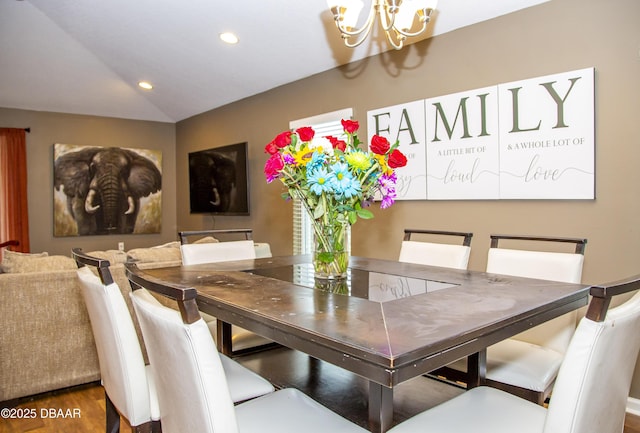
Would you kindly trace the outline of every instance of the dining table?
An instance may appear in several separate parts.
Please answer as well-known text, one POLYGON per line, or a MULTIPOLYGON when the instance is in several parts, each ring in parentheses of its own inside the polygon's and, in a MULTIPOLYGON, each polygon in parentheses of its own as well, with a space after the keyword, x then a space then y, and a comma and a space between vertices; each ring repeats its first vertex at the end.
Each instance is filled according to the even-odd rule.
POLYGON ((350 256, 347 278, 340 282, 315 279, 311 254, 146 269, 147 273, 163 281, 194 287, 197 291, 197 303, 200 310, 218 318, 217 345, 222 353, 231 353, 231 325, 236 325, 283 345, 348 370, 368 380, 368 419, 371 433, 385 433, 393 424, 393 388, 408 380, 433 371, 463 357, 471 357, 468 388, 482 384, 486 367, 486 347, 587 304, 590 285, 559 282, 361 257, 350 256))

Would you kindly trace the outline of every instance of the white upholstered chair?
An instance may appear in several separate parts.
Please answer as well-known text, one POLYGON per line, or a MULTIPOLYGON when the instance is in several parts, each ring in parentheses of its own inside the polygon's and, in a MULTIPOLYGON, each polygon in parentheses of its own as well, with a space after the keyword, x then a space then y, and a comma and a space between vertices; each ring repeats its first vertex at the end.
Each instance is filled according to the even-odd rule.
POLYGON ((181 252, 183 264, 189 265, 225 261, 239 260, 268 257, 271 257, 271 251, 268 243, 255 243, 252 239, 252 229, 218 229, 216 230, 182 231, 178 233, 181 245, 181 252), (222 242, 217 242, 189 243, 189 237, 212 238, 216 240, 218 235, 242 235, 245 239, 222 242))
POLYGON ((580 321, 567 350, 547 409, 532 402, 494 388, 481 386, 420 414, 391 429, 388 433, 412 433, 417 432, 446 433, 619 433, 623 431, 627 399, 640 345, 640 293, 621 305, 606 312, 611 296, 640 289, 640 274, 627 280, 592 288, 592 298, 586 317, 580 321))
MULTIPOLYGON (((577 323, 577 312, 573 311, 487 348, 486 384, 505 390, 542 405, 550 393, 559 368, 577 323)), ((581 279, 586 239, 576 238, 563 238, 510 235, 491 235, 491 247, 488 253, 487 272, 491 273, 574 283, 579 283, 581 279), (572 252, 546 251, 500 248, 499 240, 512 241, 549 245, 567 244, 573 247, 572 252)), ((449 366, 458 370, 464 370, 464 359, 449 366)))
MULTIPOLYGON (((258 245, 252 241, 252 229, 221 229, 217 230, 183 231, 178 233, 181 245, 182 264, 191 265, 238 260, 255 259, 258 251, 264 257, 270 256, 270 250, 267 243, 258 245), (216 239, 221 235, 241 235, 246 239, 220 242, 189 243, 189 237, 210 237, 216 239)), ((234 325, 231 329, 231 346, 228 350, 227 355, 244 353, 270 346, 274 342, 234 325)), ((214 317, 204 314, 213 336, 222 331, 217 330, 217 322, 214 317)))
MULTIPOLYGON (((110 262, 86 255, 79 249, 73 249, 73 256, 80 267, 77 271, 89 315, 98 354, 102 384, 105 390, 106 410, 107 415, 106 428, 107 433, 119 432, 120 415, 126 418, 133 431, 161 431, 159 422, 160 418, 154 382, 150 373, 149 366, 145 364, 142 350, 131 315, 118 285, 114 282, 109 269, 110 262), (98 275, 91 271, 88 266, 96 267, 98 275)), ((241 401, 271 392, 275 389, 269 382, 227 357, 222 357, 222 361, 229 384, 233 401, 241 401)))
POLYGON ((195 304, 196 289, 163 283, 146 275, 133 264, 127 264, 127 275, 135 288, 131 295, 146 344, 154 376, 164 380, 158 382, 158 398, 164 433, 196 432, 201 433, 260 433, 267 432, 290 433, 365 433, 366 431, 331 411, 295 389, 284 389, 238 405, 234 407, 227 391, 227 383, 214 342, 205 323, 200 317, 195 304), (158 303, 148 290, 158 292, 182 302, 181 314, 158 303))
POLYGON ((186 265, 191 265, 216 262, 239 260, 252 259, 256 258, 255 251, 254 242, 250 240, 244 240, 242 241, 236 241, 194 244, 181 244, 181 250, 182 262, 186 265))
POLYGON ((404 236, 399 257, 399 261, 404 262, 421 264, 459 269, 467 269, 471 249, 470 246, 473 233, 468 233, 447 231, 412 229, 404 229, 404 236), (425 235, 435 235, 436 237, 449 236, 459 236, 463 238, 462 245, 414 240, 411 239, 412 234, 425 235))
POLYGON ((106 433, 119 432, 121 414, 131 426, 133 431, 161 431, 159 413, 153 380, 145 363, 132 318, 118 286, 114 281, 109 270, 109 262, 84 255, 79 249, 73 249, 73 256, 80 267, 77 272, 81 285, 82 292, 90 319, 100 365, 101 381, 105 391, 106 413, 106 433), (84 264, 97 267, 99 278, 84 264))

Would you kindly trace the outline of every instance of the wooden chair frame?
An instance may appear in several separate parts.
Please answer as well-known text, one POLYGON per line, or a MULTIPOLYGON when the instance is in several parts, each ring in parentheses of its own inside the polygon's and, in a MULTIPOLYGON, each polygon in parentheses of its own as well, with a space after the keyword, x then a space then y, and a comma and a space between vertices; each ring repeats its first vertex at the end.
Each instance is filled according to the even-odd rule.
POLYGON ((437 230, 417 229, 404 229, 404 236, 403 241, 411 241, 411 234, 430 234, 437 235, 454 236, 458 236, 463 237, 463 246, 470 246, 473 235, 473 233, 468 232, 446 231, 437 230))
POLYGON ((562 237, 554 237, 536 236, 518 235, 490 234, 491 244, 491 248, 499 248, 498 244, 501 239, 508 240, 538 241, 548 242, 571 243, 575 244, 575 253, 578 254, 584 255, 585 248, 588 240, 584 238, 562 237))
POLYGON ((180 241, 182 245, 188 244, 188 236, 203 236, 221 234, 242 234, 245 236, 245 240, 252 240, 252 229, 214 229, 210 230, 186 231, 179 231, 178 234, 180 241))

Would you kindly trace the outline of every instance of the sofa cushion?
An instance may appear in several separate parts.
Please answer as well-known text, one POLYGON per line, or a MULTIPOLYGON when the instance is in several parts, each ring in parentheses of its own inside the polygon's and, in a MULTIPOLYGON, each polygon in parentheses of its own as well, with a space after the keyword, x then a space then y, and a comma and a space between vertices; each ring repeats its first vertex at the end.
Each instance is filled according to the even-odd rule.
POLYGON ((3 260, 1 266, 4 273, 20 273, 43 272, 62 270, 73 270, 77 268, 75 261, 69 257, 58 255, 49 256, 46 252, 34 254, 21 253, 5 250, 3 253, 3 260))
POLYGON ((120 263, 125 263, 127 259, 127 255, 124 251, 116 250, 108 250, 104 251, 95 251, 87 253, 87 255, 100 259, 109 261, 111 266, 120 263))
POLYGON ((201 238, 193 242, 194 244, 209 243, 217 243, 220 241, 214 237, 210 236, 206 236, 206 237, 201 238))
POLYGON ((133 249, 127 252, 128 260, 143 263, 150 262, 181 261, 181 255, 179 246, 179 242, 171 242, 171 243, 149 248, 141 248, 133 249))

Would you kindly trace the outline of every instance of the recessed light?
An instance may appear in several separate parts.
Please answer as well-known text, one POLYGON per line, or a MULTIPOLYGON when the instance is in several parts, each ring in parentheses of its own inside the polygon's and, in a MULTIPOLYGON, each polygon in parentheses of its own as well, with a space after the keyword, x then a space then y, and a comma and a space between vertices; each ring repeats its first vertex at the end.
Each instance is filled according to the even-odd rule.
POLYGON ((230 32, 224 32, 226 33, 222 33, 219 35, 220 39, 226 43, 231 44, 235 44, 239 41, 238 37, 234 34, 230 32))
POLYGON ((150 90, 153 89, 153 85, 150 83, 146 81, 140 81, 139 83, 138 81, 138 86, 146 90, 150 90))

